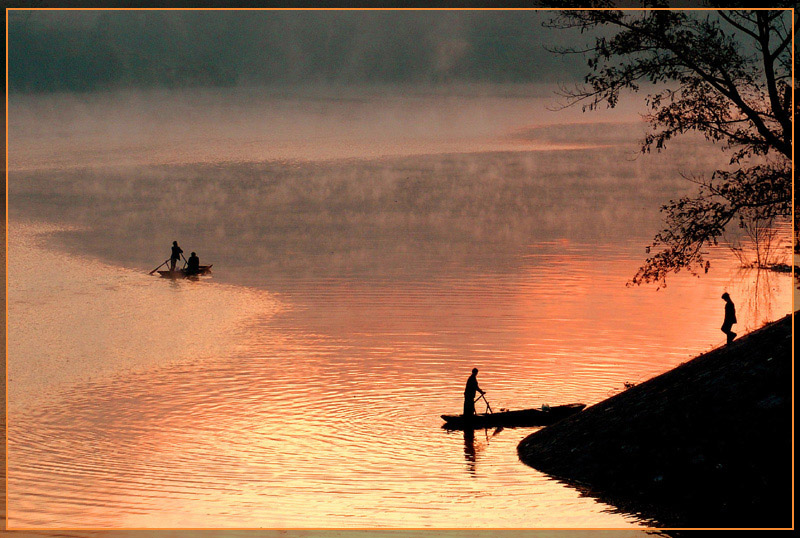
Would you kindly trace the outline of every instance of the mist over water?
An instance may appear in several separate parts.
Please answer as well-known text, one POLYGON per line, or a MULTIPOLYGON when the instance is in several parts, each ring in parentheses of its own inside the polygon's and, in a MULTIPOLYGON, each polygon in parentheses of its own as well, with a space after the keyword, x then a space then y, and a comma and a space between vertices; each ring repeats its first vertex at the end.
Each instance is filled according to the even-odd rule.
MULTIPOLYGON (((585 119, 576 108, 553 112, 555 86, 543 84, 461 84, 441 86, 375 85, 355 87, 328 86, 250 86, 227 89, 151 90, 130 90, 106 93, 60 93, 44 95, 11 94, 9 101, 10 130, 18 135, 9 139, 9 165, 10 169, 95 167, 109 165, 181 164, 289 160, 314 161, 347 158, 359 159, 399 155, 458 153, 498 150, 525 150, 592 147, 598 144, 590 129, 584 132, 585 119), (542 136, 539 127, 556 125, 561 128, 573 121, 576 125, 566 133, 542 136)), ((645 132, 637 114, 625 109, 593 116, 597 120, 614 122, 606 131, 616 131, 629 142, 645 132), (633 122, 641 125, 623 128, 619 122, 633 122)))
MULTIPOLYGON (((735 299, 741 334, 790 312, 791 276, 744 270, 724 245, 711 251, 712 269, 701 278, 678 274, 662 289, 624 286, 645 256, 644 249, 661 225, 657 207, 691 189, 681 172, 702 173, 720 166, 717 149, 693 140, 678 141, 664 154, 638 155, 636 141, 644 130, 634 114, 602 115, 589 124, 574 111, 550 114, 542 87, 486 86, 409 92, 397 89, 293 92, 251 89, 133 92, 92 95, 12 96, 9 117, 9 389, 9 522, 19 527, 454 527, 638 527, 648 522, 617 511, 517 462, 516 446, 532 429, 477 433, 473 440, 441 430, 439 414, 459 411, 465 379, 474 366, 494 408, 521 408, 581 401, 589 405, 722 343, 722 290, 735 299), (214 267, 213 278, 173 283, 145 274, 167 258, 173 239, 214 267)), ((787 227, 775 248, 789 252, 787 227)))
POLYGON ((599 115, 602 123, 577 123, 575 111, 549 112, 545 107, 553 103, 547 86, 471 86, 406 93, 395 88, 285 94, 267 90, 163 92, 129 92, 80 98, 70 96, 12 97, 10 154, 12 215, 68 223, 78 228, 58 236, 93 255, 143 269, 162 257, 160 250, 177 238, 208 260, 227 260, 221 278, 256 284, 261 276, 306 275, 324 278, 350 274, 372 278, 434 275, 452 262, 471 272, 502 266, 527 244, 559 238, 588 242, 621 238, 634 225, 646 242, 659 225, 656 209, 667 197, 691 186, 676 173, 683 167, 710 169, 715 156, 704 146, 684 144, 672 159, 637 154, 636 143, 644 128, 633 114, 599 115))

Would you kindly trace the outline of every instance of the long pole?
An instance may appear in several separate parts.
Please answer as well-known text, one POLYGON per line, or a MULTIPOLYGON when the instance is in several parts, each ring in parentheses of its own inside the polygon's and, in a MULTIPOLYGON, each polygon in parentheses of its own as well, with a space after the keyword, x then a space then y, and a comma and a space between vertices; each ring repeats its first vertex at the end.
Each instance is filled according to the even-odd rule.
POLYGON ((170 258, 169 258, 163 262, 159 266, 152 270, 149 274, 151 275, 155 272, 161 267, 165 264, 170 261, 170 258))
POLYGON ((493 412, 491 408, 487 399, 486 399, 484 394, 482 394, 474 401, 476 402, 481 399, 483 399, 486 404, 488 412, 490 413, 494 413, 493 412))

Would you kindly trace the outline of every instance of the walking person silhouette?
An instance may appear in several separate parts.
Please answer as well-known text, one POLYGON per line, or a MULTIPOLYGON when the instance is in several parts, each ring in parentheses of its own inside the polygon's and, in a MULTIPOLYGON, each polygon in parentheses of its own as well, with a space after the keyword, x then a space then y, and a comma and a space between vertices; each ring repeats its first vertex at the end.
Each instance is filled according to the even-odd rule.
POLYGON ((725 302, 725 314, 723 324, 720 330, 725 333, 727 337, 727 344, 730 344, 735 338, 737 334, 731 330, 733 324, 737 323, 735 310, 735 306, 728 293, 724 292, 721 297, 725 302))

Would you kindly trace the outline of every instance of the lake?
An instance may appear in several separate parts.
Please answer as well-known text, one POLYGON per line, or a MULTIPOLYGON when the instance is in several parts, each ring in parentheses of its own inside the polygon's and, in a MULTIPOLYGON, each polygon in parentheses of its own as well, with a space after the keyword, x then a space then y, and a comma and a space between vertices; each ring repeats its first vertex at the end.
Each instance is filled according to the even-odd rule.
MULTIPOLYGON (((740 335, 792 311, 792 276, 744 268, 726 244, 740 240, 734 231, 709 252, 711 270, 699 277, 683 273, 668 278, 666 288, 625 286, 646 257, 645 248, 661 225, 659 206, 692 190, 681 174, 709 173, 725 159, 717 149, 695 140, 677 141, 662 154, 641 155, 637 143, 645 129, 630 109, 583 116, 573 109, 551 113, 552 96, 541 87, 512 86, 400 92, 373 90, 293 93, 286 90, 174 91, 38 97, 11 96, 9 107, 8 342, 8 521, 10 528, 642 528, 658 524, 621 511, 518 462, 516 445, 535 428, 478 431, 474 437, 441 429, 441 414, 461 412, 464 382, 474 366, 493 410, 582 402, 590 405, 724 343, 722 291, 728 291, 736 304, 740 335), (210 279, 172 281, 147 274, 168 257, 172 240, 214 266, 210 279)), ((788 262, 792 229, 784 223, 772 246, 788 262)))

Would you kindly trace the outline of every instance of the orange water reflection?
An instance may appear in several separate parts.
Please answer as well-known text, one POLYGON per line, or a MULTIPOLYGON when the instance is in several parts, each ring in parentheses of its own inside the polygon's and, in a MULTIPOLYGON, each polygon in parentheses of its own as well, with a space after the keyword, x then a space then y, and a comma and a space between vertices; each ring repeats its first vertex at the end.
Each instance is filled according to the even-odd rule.
MULTIPOLYGON (((791 293, 789 276, 738 272, 729 260, 701 279, 680 275, 663 290, 624 287, 640 258, 638 246, 536 243, 501 272, 421 281, 295 280, 279 296, 213 283, 171 283, 60 255, 58 265, 66 277, 47 280, 23 270, 31 258, 48 261, 48 253, 31 242, 12 243, 9 342, 11 393, 9 479, 9 523, 14 527, 453 527, 582 527, 627 527, 642 524, 517 462, 516 445, 531 429, 478 432, 472 437, 442 431, 438 414, 460 410, 462 386, 472 366, 480 367, 480 382, 494 408, 516 408, 581 401, 591 404, 621 389, 624 381, 639 382, 721 342, 722 288, 736 298, 764 296, 764 303, 738 302, 741 328, 752 328, 789 310, 791 293), (97 340, 81 332, 82 313, 122 297, 152 305, 171 293, 209 313, 212 323, 202 323, 184 336, 173 354, 149 343, 160 334, 145 309, 119 310, 123 323, 97 326, 106 343, 98 357, 97 340), (62 316, 35 321, 35 315, 56 297, 63 303, 62 316), (28 364, 45 365, 59 374, 37 381, 28 364), (37 336, 47 329, 45 346, 37 336)), ((191 324, 198 309, 180 307, 159 320, 191 324)))

